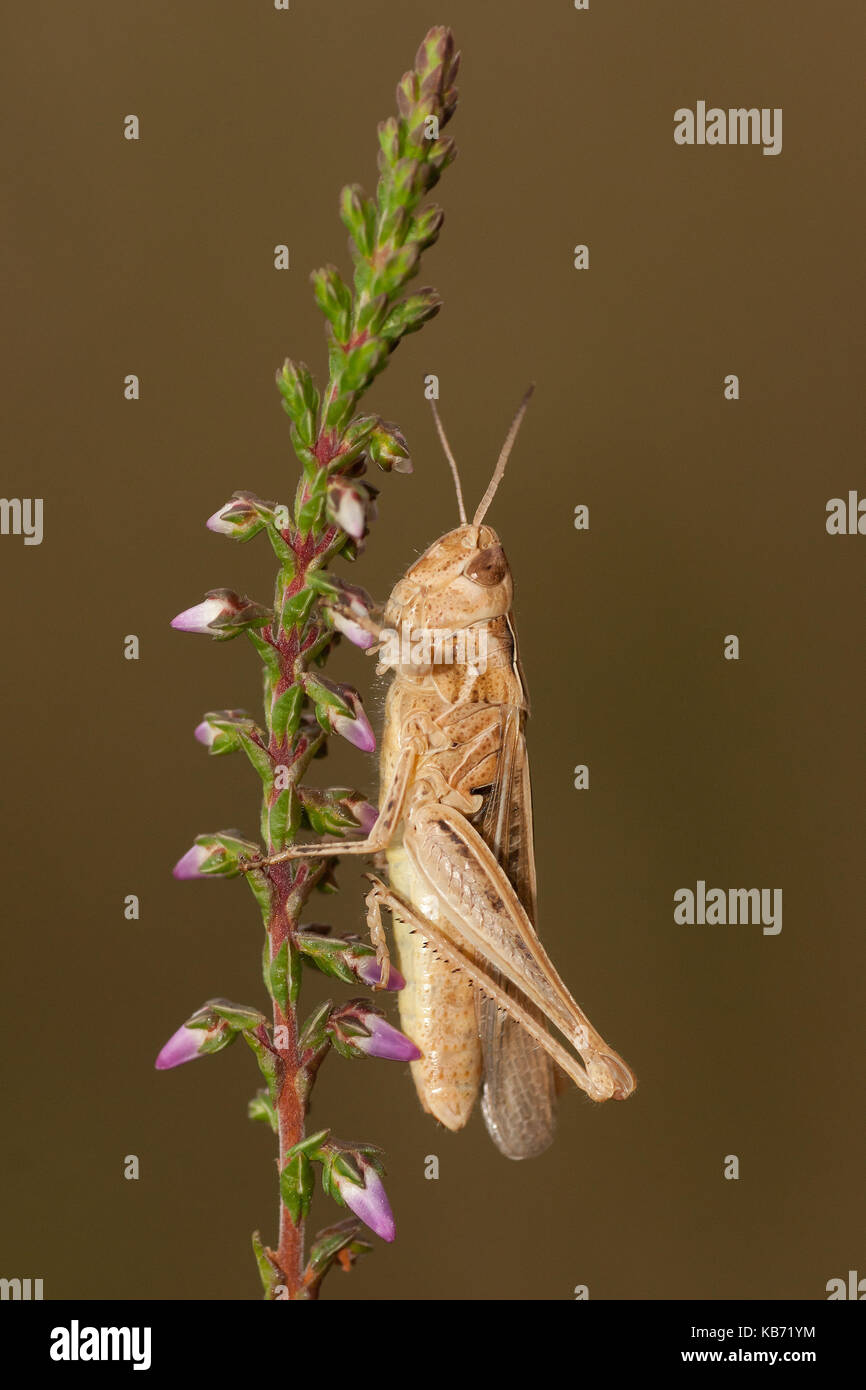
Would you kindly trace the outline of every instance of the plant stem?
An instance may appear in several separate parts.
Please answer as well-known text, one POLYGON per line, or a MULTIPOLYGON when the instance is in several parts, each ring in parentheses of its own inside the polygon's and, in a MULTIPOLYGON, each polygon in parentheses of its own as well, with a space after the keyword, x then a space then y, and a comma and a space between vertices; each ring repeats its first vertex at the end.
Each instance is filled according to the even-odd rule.
MULTIPOLYGON (((290 995, 286 1010, 273 998, 273 1045, 279 1059, 277 1113, 279 1150, 279 1169, 281 1173, 291 1149, 305 1138, 306 1104, 300 1083, 303 1059, 300 1055, 297 1013, 290 995)), ((288 942, 290 963, 302 909, 316 885, 329 869, 329 861, 312 862, 301 860, 272 865, 267 869, 271 887, 271 908, 267 930, 269 960, 273 963, 284 943, 288 942)), ((279 1244, 275 1255, 289 1299, 305 1296, 304 1219, 295 1224, 285 1203, 280 1199, 279 1244)), ((329 526, 323 535, 301 539, 288 533, 284 537, 294 552, 296 567, 292 580, 281 589, 277 614, 285 601, 305 588, 307 571, 313 562, 327 552, 336 531, 329 526)), ((267 629, 265 635, 280 655, 280 675, 275 692, 278 697, 297 680, 296 664, 303 655, 297 630, 284 631, 275 616, 274 629, 267 629)), ((274 766, 281 765, 292 771, 307 751, 307 740, 280 740, 270 731, 269 750, 274 766)), ((268 841, 268 854, 276 853, 283 846, 268 841)), ((271 801, 276 794, 272 787, 266 798, 271 801)))

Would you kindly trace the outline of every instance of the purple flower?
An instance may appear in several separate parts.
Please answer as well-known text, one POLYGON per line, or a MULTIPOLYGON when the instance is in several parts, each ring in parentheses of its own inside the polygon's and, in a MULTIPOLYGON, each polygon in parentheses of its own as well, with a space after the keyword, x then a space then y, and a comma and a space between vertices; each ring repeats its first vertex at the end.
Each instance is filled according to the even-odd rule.
POLYGON ((353 715, 344 715, 333 706, 325 706, 325 713, 333 731, 344 738, 362 751, 373 752, 376 747, 375 736, 363 709, 359 695, 351 689, 344 688, 343 697, 353 711, 353 715))
POLYGON ((234 751, 241 746, 241 732, 251 730, 255 723, 243 709, 229 709, 207 713, 194 730, 195 739, 214 753, 224 753, 234 751))
POLYGON ((306 693, 316 706, 316 717, 323 727, 339 734, 361 750, 371 752, 376 746, 374 734, 364 712, 360 696, 353 686, 342 683, 335 683, 316 673, 306 672, 301 679, 306 693))
MULTIPOLYGON (((382 981, 382 972, 377 958, 373 955, 365 954, 361 956, 347 956, 347 960, 351 968, 359 980, 371 987, 380 986, 382 981)), ((404 988, 406 983, 405 979, 395 967, 391 964, 387 984, 385 988, 390 991, 398 991, 404 988)))
POLYGON ((376 1013, 359 1010, 353 1015, 369 1032, 368 1036, 352 1035, 347 1039, 351 1047, 367 1056, 404 1062, 416 1060, 423 1055, 411 1040, 376 1013))
POLYGON ((335 478, 328 488, 328 502, 329 512, 335 523, 355 540, 361 540, 366 532, 368 496, 364 487, 354 485, 342 478, 335 478))
POLYGON ((171 622, 172 627, 181 631, 202 634, 212 634, 214 630, 211 625, 217 620, 239 611, 241 604, 237 594, 231 590, 211 590, 204 601, 178 614, 171 622))
POLYGON ((156 1059, 155 1067, 160 1070, 172 1068, 198 1057, 209 1035, 206 1029, 192 1029, 184 1025, 175 1032, 162 1048, 156 1059))
POLYGON ((377 808, 365 800, 353 800, 345 799, 344 803, 348 808, 357 821, 365 836, 369 835, 377 821, 379 813, 377 808))
POLYGON ((324 613, 335 629, 343 634, 354 644, 363 649, 369 649, 377 640, 376 634, 370 630, 370 615, 375 606, 373 599, 364 589, 340 580, 333 580, 337 590, 336 595, 323 605, 324 613))
POLYGON ((233 498, 208 518, 206 525, 212 532, 229 536, 239 540, 248 540, 258 533, 266 524, 265 515, 274 513, 274 503, 265 502, 251 493, 238 492, 234 494, 233 498))
POLYGON ((212 851, 204 846, 196 844, 191 847, 174 866, 173 875, 176 879, 183 880, 209 877, 213 876, 202 872, 202 864, 211 857, 212 851))
POLYGON ((354 1214, 385 1241, 392 1242, 396 1234, 394 1218, 383 1184, 375 1168, 360 1155, 354 1155, 363 1177, 363 1186, 356 1183, 335 1170, 333 1174, 334 1184, 348 1207, 354 1214))
POLYGON ((334 628, 348 638, 348 640, 358 647, 365 650, 373 646, 377 640, 375 634, 365 629, 356 619, 349 617, 333 608, 326 608, 327 613, 334 628))
POLYGON ((236 535, 237 527, 230 521, 225 519, 224 514, 234 510, 235 504, 230 502, 226 504, 208 518, 206 522, 207 528, 216 533, 232 536, 236 535))

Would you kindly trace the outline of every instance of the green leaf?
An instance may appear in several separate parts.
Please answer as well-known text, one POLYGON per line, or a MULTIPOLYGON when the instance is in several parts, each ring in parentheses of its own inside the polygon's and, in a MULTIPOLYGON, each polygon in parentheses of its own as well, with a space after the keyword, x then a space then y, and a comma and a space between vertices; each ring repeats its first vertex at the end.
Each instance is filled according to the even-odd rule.
POLYGON ((327 468, 319 468, 315 476, 305 489, 305 498, 296 509, 296 523, 300 536, 304 538, 318 527, 324 507, 329 478, 327 468))
POLYGON ((253 737, 245 733, 240 736, 240 742, 250 762, 257 772, 266 787, 270 786, 273 776, 273 762, 267 749, 263 747, 253 737))
POLYGON ((365 301, 358 313, 356 326, 358 334, 367 333, 371 335, 377 333, 386 314, 388 306, 388 297, 384 293, 365 301))
POLYGON ((280 1060, 270 1047, 265 1045, 253 1032, 245 1031, 241 1035, 254 1053, 261 1073, 267 1083, 269 1096, 273 1104, 277 1106, 279 1089, 278 1082, 282 1070, 280 1060))
POLYGON ((274 1288, 281 1282, 282 1276, 278 1270, 269 1258, 258 1231, 252 1233, 252 1244, 257 1265, 264 1291, 265 1298, 271 1300, 274 1288))
POLYGON ((352 294, 349 288, 342 280, 336 267, 329 265, 322 269, 314 272, 311 277, 316 300, 332 327, 335 339, 342 344, 348 343, 352 329, 352 294))
POLYGON ((290 1148, 287 1152, 287 1157, 291 1157, 299 1153, 303 1153, 315 1159, 319 1157, 317 1152, 328 1137, 330 1132, 327 1128, 307 1136, 290 1148))
POLYGON ((267 534, 273 550, 282 567, 290 570, 289 576, 291 579, 294 566, 294 555, 289 545, 283 537, 276 525, 268 525, 267 534))
POLYGON ((317 1234, 311 1247, 308 1265, 308 1269, 317 1276, 319 1282, 342 1250, 348 1251, 351 1260, 373 1249, 372 1244, 364 1235, 361 1223, 355 1217, 324 1229, 317 1234))
POLYGON ((308 1213, 314 1190, 314 1171, 310 1162, 305 1153, 297 1152, 285 1165, 280 1175, 280 1188, 281 1198, 290 1215, 293 1225, 297 1226, 308 1213))
MULTIPOLYGON (((250 871, 244 876, 251 891, 259 907, 265 927, 269 925, 272 906, 271 896, 272 892, 270 882, 263 870, 256 869, 250 871)), ((266 838, 264 833, 261 838, 266 838)))
MULTIPOLYGON (((388 353, 387 344, 376 338, 367 341, 351 349, 346 355, 345 365, 341 380, 343 390, 356 394, 367 386, 384 364, 388 353)), ((404 257, 404 251, 400 251, 399 257, 404 257)))
POLYGON ((287 598, 284 603, 281 616, 282 627, 288 632, 295 628, 301 630, 306 622, 316 599, 315 591, 306 586, 293 596, 287 598))
POLYGON ((309 787, 300 787, 298 794, 303 811, 311 828, 318 834, 338 834, 347 829, 357 829, 359 822, 349 809, 342 803, 346 797, 356 795, 351 788, 335 788, 321 789, 309 787))
POLYGON ((258 1010, 251 1006, 239 1005, 227 1000, 215 1000, 208 1003, 215 1015, 237 1031, 242 1031, 262 1026, 266 1021, 265 1016, 258 1010))
POLYGON ((270 723, 272 735, 280 742, 293 738, 298 729, 305 696, 301 685, 293 685, 272 701, 270 723))
POLYGON ((365 195, 359 185, 353 184, 343 188, 340 197, 340 216, 348 230, 361 257, 370 258, 375 250, 376 210, 374 202, 365 195))
POLYGON ((315 440, 304 437, 304 424, 311 413, 314 417, 318 409, 319 397, 311 373, 304 363, 296 363, 287 358, 282 368, 277 372, 276 379, 278 388, 281 394, 284 408, 298 429, 305 444, 311 445, 315 440))
POLYGON ((266 1091, 258 1091, 255 1097, 250 1100, 247 1107, 249 1119, 256 1122, 262 1122, 268 1124, 274 1133, 278 1133, 278 1120, 275 1108, 266 1091))
POLYGON ((271 959, 268 972, 268 978, 269 992, 279 1005, 284 1015, 288 1012, 289 983, 288 974, 289 946, 287 940, 282 943, 276 956, 271 959))
POLYGON ((444 213, 442 209, 433 203, 412 219, 407 239, 418 245, 420 249, 425 249, 434 243, 438 238, 444 218, 444 213))
MULTIPOLYGON (((308 932, 298 932, 296 939, 298 949, 302 957, 325 974, 348 984, 354 984, 357 978, 347 963, 346 959, 347 943, 339 938, 331 938, 308 932)), ((357 951, 361 943, 353 943, 357 951)), ((370 955, 376 954, 371 950, 370 955)))
POLYGON ((382 165, 392 165, 398 161, 401 156, 400 126, 398 121, 395 117, 391 117, 379 124, 377 131, 381 153, 382 165))
POLYGON ((305 672, 302 678, 303 686, 308 697, 318 706, 323 707, 327 706, 335 708, 340 714, 353 718, 355 714, 350 705, 343 696, 339 687, 333 682, 322 676, 318 676, 311 672, 305 672))
POLYGON ((390 257, 382 271, 383 290, 390 295, 394 293, 404 285, 417 271, 420 258, 420 248, 416 243, 408 242, 396 251, 394 255, 390 257))
POLYGON ((269 806, 268 813, 268 843, 272 853, 286 848, 286 843, 292 840, 300 825, 302 809, 296 788, 292 784, 279 792, 269 806))
POLYGON ((248 858, 257 853, 257 846, 229 832, 218 832, 210 834, 205 833, 196 837, 195 844, 209 850, 208 856, 199 867, 198 873, 206 876, 235 877, 241 872, 238 863, 240 857, 248 858))
POLYGON ((439 312, 442 302, 435 290, 426 288, 396 304, 382 325, 381 332, 384 337, 397 340, 409 333, 417 331, 430 319, 439 312))
POLYGON ((299 1052, 316 1052, 329 1041, 326 1028, 334 1002, 327 999, 315 1008, 304 1023, 299 1036, 299 1052))
POLYGON ((278 677, 280 672, 280 659, 279 652, 253 629, 247 629, 247 635, 249 639, 261 658, 266 668, 274 677, 278 677))
POLYGON ((334 398, 330 403, 327 410, 324 424, 327 429, 339 432, 344 426, 354 407, 356 396, 347 392, 341 380, 340 372, 342 368, 342 363, 340 371, 332 370, 332 380, 339 384, 339 388, 334 398))

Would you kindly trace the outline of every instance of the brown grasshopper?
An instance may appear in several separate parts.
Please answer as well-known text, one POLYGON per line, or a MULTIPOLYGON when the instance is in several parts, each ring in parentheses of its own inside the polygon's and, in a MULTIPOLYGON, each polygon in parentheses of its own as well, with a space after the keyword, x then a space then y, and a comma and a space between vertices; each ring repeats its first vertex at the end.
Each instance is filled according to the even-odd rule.
POLYGON ((391 912, 405 988, 398 994, 402 1025, 423 1055, 410 1065, 423 1107, 453 1131, 466 1125, 483 1079, 482 1109, 489 1133, 504 1155, 515 1159, 536 1155, 550 1144, 554 1129, 558 1067, 594 1100, 625 1099, 637 1084, 631 1070, 594 1029, 557 973, 538 938, 530 781, 524 734, 528 705, 512 614, 513 582, 497 533, 484 523, 531 393, 531 387, 514 419, 490 482, 470 524, 467 520, 455 462, 434 407, 437 428, 454 477, 462 525, 437 539, 397 583, 385 608, 383 626, 369 625, 379 638, 379 671, 395 671, 387 698, 381 754, 379 818, 366 839, 298 845, 259 863, 276 863, 291 857, 386 853, 390 887, 371 874, 366 917, 387 984, 389 953, 380 913, 383 906, 391 912), (579 1052, 583 1065, 546 1030, 545 1019, 579 1052))

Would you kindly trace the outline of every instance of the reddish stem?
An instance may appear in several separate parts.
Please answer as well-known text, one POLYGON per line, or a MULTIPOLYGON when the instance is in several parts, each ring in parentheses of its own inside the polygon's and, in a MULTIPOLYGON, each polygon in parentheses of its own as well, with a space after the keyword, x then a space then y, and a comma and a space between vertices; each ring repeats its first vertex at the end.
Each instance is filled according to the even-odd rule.
MULTIPOLYGON (((299 1051, 297 1014, 290 1001, 285 1014, 277 1001, 273 1001, 274 1034, 272 1043, 279 1059, 277 1111, 280 1173, 291 1149, 305 1137, 306 1104, 300 1089, 301 1058, 299 1051)), ((271 865, 267 871, 271 886, 271 909, 268 926, 270 960, 274 960, 287 937, 291 947, 298 928, 301 908, 328 867, 328 861, 311 862, 300 860, 271 865)), ((287 1207, 280 1201, 279 1244, 274 1257, 289 1299, 311 1297, 305 1281, 304 1222, 294 1223, 287 1207)), ((301 651, 297 629, 285 632, 275 619, 274 630, 266 629, 265 635, 280 655, 280 676, 274 695, 279 695, 296 682, 295 664, 301 651)), ((295 553, 296 571, 282 598, 291 598, 305 586, 307 569, 315 558, 325 553, 335 536, 332 527, 317 541, 311 536, 304 541, 294 536, 286 536, 295 553)), ((268 748, 274 763, 290 768, 301 755, 304 743, 292 750, 287 740, 278 740, 272 733, 268 748)), ((268 843, 268 854, 278 852, 284 846, 268 843)), ((272 787, 269 802, 278 794, 272 787)))

